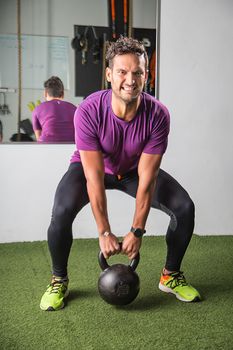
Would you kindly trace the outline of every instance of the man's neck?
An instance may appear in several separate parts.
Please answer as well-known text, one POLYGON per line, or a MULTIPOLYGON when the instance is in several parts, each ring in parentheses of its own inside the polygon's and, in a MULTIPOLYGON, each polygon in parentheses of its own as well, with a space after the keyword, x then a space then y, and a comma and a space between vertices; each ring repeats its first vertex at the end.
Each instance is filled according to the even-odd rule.
POLYGON ((137 112, 141 99, 140 97, 136 100, 129 103, 125 103, 124 101, 117 99, 114 98, 114 96, 112 96, 112 100, 111 105, 112 105, 112 109, 115 115, 123 120, 128 122, 132 120, 135 116, 137 112))
POLYGON ((58 100, 62 100, 63 98, 54 97, 48 96, 46 96, 46 101, 58 100))

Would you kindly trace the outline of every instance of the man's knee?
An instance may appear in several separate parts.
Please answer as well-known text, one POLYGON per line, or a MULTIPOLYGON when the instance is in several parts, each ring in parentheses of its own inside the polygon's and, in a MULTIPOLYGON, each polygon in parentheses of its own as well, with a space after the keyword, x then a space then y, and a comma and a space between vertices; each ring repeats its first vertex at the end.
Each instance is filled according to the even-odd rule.
POLYGON ((74 219, 74 209, 69 206, 66 206, 63 204, 59 205, 56 205, 53 209, 51 221, 51 224, 56 225, 62 226, 63 227, 71 225, 74 219))
POLYGON ((195 214, 195 207, 194 203, 190 197, 187 197, 185 201, 182 203, 181 210, 181 214, 183 217, 194 218, 195 214))

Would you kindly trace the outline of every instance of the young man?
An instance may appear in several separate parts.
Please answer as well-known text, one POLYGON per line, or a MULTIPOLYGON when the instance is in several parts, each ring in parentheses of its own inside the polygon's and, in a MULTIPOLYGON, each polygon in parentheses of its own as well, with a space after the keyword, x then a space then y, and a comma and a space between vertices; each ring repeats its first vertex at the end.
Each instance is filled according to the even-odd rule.
POLYGON ((151 207, 159 209, 168 214, 171 218, 166 237, 167 247, 167 257, 161 276, 159 287, 162 291, 175 294, 178 299, 187 302, 200 300, 200 296, 197 290, 187 283, 183 274, 180 270, 180 266, 193 232, 194 222, 194 204, 185 190, 180 186, 178 182, 160 168, 162 157, 166 149, 169 130, 169 114, 166 108, 153 97, 143 92, 143 88, 147 78, 148 59, 144 46, 136 40, 131 38, 120 38, 115 43, 111 43, 107 51, 108 68, 106 70, 106 78, 111 84, 111 89, 97 92, 91 95, 82 102, 75 114, 76 150, 71 160, 71 165, 59 184, 56 192, 51 223, 48 232, 48 242, 52 260, 53 275, 51 283, 41 299, 40 307, 44 310, 58 310, 64 306, 64 299, 68 294, 68 281, 67 264, 72 242, 72 224, 78 212, 90 201, 99 234, 99 242, 100 248, 106 258, 120 252, 120 246, 117 238, 111 230, 108 214, 105 189, 112 189, 120 190, 136 198, 134 215, 131 226, 124 235, 122 246, 122 253, 127 255, 131 259, 135 257, 140 249, 148 215, 151 207))
POLYGON ((73 124, 74 114, 76 110, 76 106, 68 102, 63 101, 64 97, 64 87, 62 81, 57 76, 53 76, 44 82, 44 95, 46 102, 42 103, 34 109, 32 117, 32 121, 33 127, 37 141, 42 142, 54 143, 57 142, 74 142, 74 126, 73 124))

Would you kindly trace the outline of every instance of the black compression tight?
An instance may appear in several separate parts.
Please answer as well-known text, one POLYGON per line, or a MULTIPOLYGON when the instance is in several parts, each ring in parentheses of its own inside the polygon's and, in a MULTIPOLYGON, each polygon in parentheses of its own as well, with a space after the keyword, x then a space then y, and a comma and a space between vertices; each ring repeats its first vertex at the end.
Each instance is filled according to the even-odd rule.
MULTIPOLYGON (((67 265, 73 238, 72 233, 72 225, 75 218, 78 213, 89 201, 86 186, 86 181, 81 163, 73 163, 61 180, 56 190, 51 222, 48 231, 48 244, 52 259, 53 273, 57 276, 63 277, 67 275, 67 265)), ((174 178, 160 168, 156 188, 152 202, 152 207, 161 210, 170 216, 170 223, 166 234, 167 254, 165 268, 172 271, 179 271, 182 260, 191 238, 194 226, 194 205, 188 194, 174 178)), ((136 171, 128 174, 119 181, 115 175, 105 175, 105 188, 120 190, 133 197, 136 197, 138 182, 138 177, 136 171)))

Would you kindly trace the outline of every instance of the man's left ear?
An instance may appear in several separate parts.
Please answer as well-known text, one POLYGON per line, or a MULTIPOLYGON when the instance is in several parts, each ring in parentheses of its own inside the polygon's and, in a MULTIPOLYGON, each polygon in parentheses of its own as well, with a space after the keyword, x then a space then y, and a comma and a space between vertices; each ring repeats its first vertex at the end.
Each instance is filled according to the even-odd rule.
POLYGON ((111 70, 108 66, 106 69, 106 80, 109 82, 111 82, 111 70))
POLYGON ((48 95, 46 90, 44 90, 44 99, 47 100, 47 95, 48 95))

